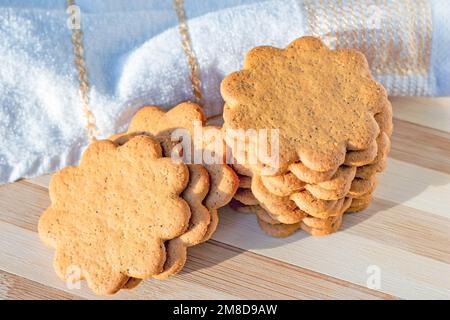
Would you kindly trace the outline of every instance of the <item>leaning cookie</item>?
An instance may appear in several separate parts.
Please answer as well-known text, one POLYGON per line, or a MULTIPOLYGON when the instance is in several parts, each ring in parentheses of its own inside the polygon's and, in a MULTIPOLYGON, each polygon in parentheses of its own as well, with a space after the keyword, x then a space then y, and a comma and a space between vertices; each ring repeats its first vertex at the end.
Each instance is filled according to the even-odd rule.
MULTIPOLYGON (((186 261, 187 253, 187 248, 202 242, 209 229, 212 218, 210 212, 202 203, 210 189, 209 175, 206 169, 200 165, 188 164, 189 176, 189 183, 185 191, 183 192, 182 197, 188 203, 191 210, 191 217, 189 222, 189 226, 185 233, 174 239, 167 242, 166 245, 167 258, 164 265, 163 271, 153 276, 154 278, 163 279, 180 271, 183 267, 186 261)), ((121 145, 126 143, 130 139, 140 134, 120 134, 112 137, 117 144, 121 145)), ((123 287, 129 289, 135 287, 140 283, 140 279, 131 279, 123 287)))
POLYGON ((205 167, 209 174, 210 178, 210 189, 204 201, 205 205, 211 212, 211 220, 209 229, 207 233, 207 240, 211 236, 218 224, 218 219, 217 210, 230 202, 238 187, 239 180, 236 174, 229 166, 225 164, 226 150, 226 146, 223 140, 221 129, 214 126, 205 126, 205 116, 202 108, 197 104, 190 102, 185 102, 178 105, 167 112, 156 106, 147 106, 140 109, 134 116, 131 121, 128 131, 129 134, 146 132, 144 133, 159 139, 164 148, 165 154, 170 154, 174 151, 181 151, 184 161, 188 163, 194 163, 199 159, 195 159, 195 150, 200 150, 202 155, 201 164, 205 167), (179 149, 180 145, 185 146, 181 141, 173 141, 177 136, 175 133, 186 138, 191 141, 191 152, 179 149), (202 132, 202 139, 198 139, 194 133, 195 129, 202 132), (208 157, 211 162, 203 161, 208 157))
POLYGON ((170 158, 163 158, 161 148, 158 142, 146 136, 136 136, 121 146, 107 140, 94 142, 84 151, 79 167, 66 167, 53 175, 49 188, 51 201, 51 205, 40 218, 38 226, 39 235, 46 244, 56 249, 54 264, 57 274, 65 281, 75 281, 85 279, 92 290, 98 294, 111 294, 117 291, 132 277, 143 279, 149 278, 161 272, 166 260, 164 242, 178 237, 187 230, 191 214, 189 206, 181 196, 189 181, 189 172, 187 166, 182 163, 174 164, 170 158))

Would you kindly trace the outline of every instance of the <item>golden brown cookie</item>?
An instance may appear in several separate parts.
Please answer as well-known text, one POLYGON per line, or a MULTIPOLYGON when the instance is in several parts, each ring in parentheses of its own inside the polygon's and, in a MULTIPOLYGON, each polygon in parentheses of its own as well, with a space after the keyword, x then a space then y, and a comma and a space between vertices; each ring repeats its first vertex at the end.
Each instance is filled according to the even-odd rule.
POLYGON ((349 213, 355 213, 360 212, 364 210, 370 205, 371 201, 372 200, 366 200, 354 199, 354 203, 348 208, 346 212, 349 213))
POLYGON ((342 207, 344 203, 345 199, 344 198, 337 200, 329 200, 331 201, 317 199, 308 191, 305 190, 300 192, 295 193, 290 196, 290 199, 294 201, 301 210, 314 217, 321 218, 326 218, 330 216, 334 216, 339 215, 342 211, 342 207))
POLYGON ((242 176, 246 176, 251 177, 253 173, 247 165, 239 163, 232 163, 231 166, 237 174, 241 175, 242 176))
POLYGON ((205 205, 210 209, 218 209, 223 207, 230 202, 237 190, 239 186, 239 179, 237 175, 232 168, 226 165, 218 165, 204 165, 210 176, 210 190, 205 200, 205 205))
POLYGON ((356 198, 354 198, 350 206, 346 211, 348 213, 354 213, 362 211, 368 207, 372 201, 373 195, 372 193, 368 193, 356 198))
POLYGON ((305 183, 297 178, 293 173, 290 172, 285 174, 276 176, 261 176, 261 180, 265 187, 272 193, 279 196, 288 196, 295 192, 303 190, 305 187, 305 183))
POLYGON ((281 224, 282 223, 272 217, 269 213, 260 206, 256 206, 258 207, 254 208, 255 211, 254 211, 259 221, 260 220, 270 224, 275 225, 281 224))
POLYGON ((342 215, 336 217, 332 217, 335 218, 330 227, 322 228, 313 228, 307 225, 303 222, 301 224, 301 229, 313 236, 320 237, 320 236, 324 236, 337 232, 342 224, 342 215))
POLYGON ((279 129, 279 167, 275 175, 286 172, 290 164, 300 161, 311 170, 326 171, 334 169, 344 163, 347 150, 367 150, 380 131, 374 116, 381 111, 388 102, 386 92, 383 87, 371 78, 367 62, 363 54, 351 49, 330 50, 318 39, 311 37, 303 37, 294 41, 285 50, 266 46, 254 48, 246 56, 243 70, 231 74, 224 79, 221 85, 221 92, 226 104, 224 108, 224 128, 229 129, 279 129))
POLYGON ((252 189, 243 189, 239 188, 236 193, 235 192, 234 199, 245 205, 259 205, 259 201, 256 199, 251 190, 252 189))
POLYGON ((302 223, 311 228, 316 229, 330 229, 335 224, 337 220, 341 218, 341 215, 337 215, 339 216, 334 216, 323 219, 312 217, 309 216, 304 218, 302 221, 302 223))
MULTIPOLYGON (((189 204, 191 211, 191 219, 189 223, 189 229, 181 236, 166 243, 167 257, 163 272, 153 277, 161 279, 165 278, 180 271, 186 262, 187 251, 187 247, 195 245, 208 240, 216 229, 218 222, 217 210, 214 208, 207 208, 202 204, 207 194, 209 195, 218 185, 217 179, 213 180, 214 185, 210 190, 210 177, 207 170, 203 166, 189 163, 188 167, 190 174, 190 181, 188 187, 183 193, 183 197, 189 204)), ((133 137, 141 135, 146 135, 146 133, 131 133, 127 134, 115 134, 108 139, 115 139, 114 142, 120 145, 124 144, 133 137)), ((128 281, 124 288, 129 288, 137 286, 139 279, 132 281, 128 281)), ((216 198, 220 199, 222 198, 219 194, 216 198)), ((215 172, 214 168, 211 172, 215 172)), ((170 150, 165 151, 170 153, 170 150)))
POLYGON ((164 279, 180 271, 183 267, 186 261, 187 255, 187 248, 193 246, 202 242, 208 229, 211 219, 210 211, 202 203, 204 199, 209 191, 209 176, 207 171, 203 166, 191 164, 188 166, 190 178, 189 183, 186 189, 183 193, 182 198, 188 203, 191 210, 191 218, 189 222, 189 226, 185 233, 176 238, 171 240, 166 243, 167 258, 162 272, 152 277, 159 279, 164 279))
POLYGON ((239 188, 248 189, 252 188, 251 187, 251 177, 247 176, 240 175, 238 176, 239 180, 239 188))
POLYGON ((369 164, 373 162, 377 154, 378 146, 376 142, 376 140, 374 140, 368 149, 364 150, 354 151, 348 151, 345 158, 344 164, 348 166, 361 166, 369 164))
POLYGON ((355 178, 352 182, 351 187, 349 191, 349 195, 355 198, 362 196, 365 194, 371 193, 375 190, 377 183, 376 174, 369 179, 365 179, 355 178))
POLYGON ((389 103, 384 105, 384 107, 381 111, 381 112, 375 115, 375 119, 377 122, 379 126, 380 130, 380 132, 384 132, 388 137, 391 137, 393 130, 393 114, 392 107, 391 103, 389 103))
POLYGON ((356 171, 356 167, 341 166, 337 171, 333 177, 329 180, 315 184, 307 184, 304 188, 308 191, 316 198, 322 200, 338 200, 345 197, 348 193, 351 187, 351 184, 355 176, 356 171))
POLYGON ((298 179, 306 183, 313 184, 319 183, 331 179, 336 172, 338 168, 334 168, 330 170, 321 172, 312 170, 308 168, 302 163, 298 162, 299 163, 294 163, 289 166, 289 171, 293 173, 298 179))
POLYGON ((64 280, 70 279, 74 281, 86 279, 90 288, 98 294, 111 294, 119 290, 127 281, 129 277, 145 279, 161 272, 166 259, 164 241, 173 239, 186 232, 191 214, 189 206, 181 197, 181 193, 185 190, 189 181, 189 172, 186 164, 176 164, 169 158, 162 158, 162 151, 158 142, 146 136, 136 136, 121 146, 107 140, 93 142, 85 152, 78 167, 66 167, 53 175, 49 188, 51 201, 51 205, 40 218, 38 228, 41 239, 48 245, 56 249, 54 264, 57 274, 64 280), (73 274, 73 268, 77 268, 80 272, 73 274))
POLYGON ((190 154, 183 150, 183 155, 185 163, 195 163, 204 165, 210 175, 211 183, 211 189, 206 198, 205 203, 207 207, 217 209, 227 204, 232 198, 237 189, 239 182, 237 176, 231 168, 225 164, 226 148, 221 129, 214 126, 205 126, 205 116, 201 107, 194 103, 190 102, 183 102, 166 112, 157 106, 147 106, 142 108, 136 113, 132 119, 127 133, 144 132, 158 139, 161 143, 166 155, 171 154, 175 146, 180 141, 172 141, 172 135, 175 131, 180 133, 184 133, 190 137, 192 144, 190 154), (204 157, 210 157, 218 162, 211 163, 205 159, 197 159, 195 151, 199 149, 203 152, 199 153, 204 157), (203 141, 196 141, 196 133, 202 132, 203 141), (220 137, 220 141, 217 141, 216 136, 220 137))
POLYGON ((202 243, 208 241, 211 237, 215 231, 218 225, 219 221, 218 213, 217 209, 211 208, 210 209, 210 217, 211 219, 207 229, 206 233, 201 241, 202 243))
POLYGON ((272 237, 276 237, 281 238, 287 237, 293 234, 298 230, 300 229, 300 227, 301 223, 289 224, 272 224, 264 221, 258 217, 258 223, 261 229, 268 235, 272 237))
POLYGON ((352 198, 345 198, 343 205, 340 210, 339 214, 332 216, 331 216, 324 218, 319 218, 311 216, 307 216, 301 221, 307 226, 314 229, 328 229, 333 228, 333 227, 338 219, 341 219, 342 214, 343 216, 344 211, 348 209, 352 202, 352 198))
POLYGON ((255 197, 259 202, 261 207, 263 208, 276 220, 286 224, 293 224, 299 222, 306 214, 296 206, 295 202, 291 201, 288 197, 283 197, 277 196, 268 191, 262 182, 260 176, 255 174, 252 178, 252 186, 251 190, 255 197))
POLYGON ((356 171, 356 167, 344 166, 340 166, 337 171, 329 180, 322 182, 316 184, 318 187, 329 190, 347 189, 348 185, 350 185, 355 176, 356 171))
POLYGON ((255 212, 255 208, 259 205, 246 205, 242 203, 235 199, 232 199, 229 204, 228 204, 230 208, 238 212, 243 213, 253 213, 255 212))
POLYGON ((247 213, 256 214, 258 218, 259 219, 266 222, 266 223, 273 224, 280 224, 280 222, 276 220, 265 210, 260 206, 258 205, 245 205, 233 199, 230 203, 230 207, 234 210, 241 213, 247 213))
POLYGON ((348 183, 345 187, 345 189, 341 189, 331 190, 320 187, 317 185, 306 185, 305 188, 308 191, 316 198, 320 200, 324 200, 328 201, 333 200, 338 200, 344 198, 348 193, 350 189, 352 183, 348 183))
POLYGON ((236 174, 225 162, 227 148, 223 139, 221 128, 214 126, 205 126, 205 116, 201 107, 194 103, 188 102, 184 102, 166 112, 155 106, 150 106, 144 107, 137 112, 131 121, 128 131, 131 135, 136 132, 144 132, 159 139, 164 148, 166 156, 175 151, 180 153, 179 146, 180 141, 172 141, 172 133, 182 131, 188 134, 187 137, 191 139, 191 151, 190 155, 185 149, 180 150, 184 161, 188 163, 197 163, 199 160, 209 173, 210 179, 210 189, 204 201, 205 206, 210 209, 211 219, 207 233, 208 240, 218 224, 217 208, 218 209, 226 205, 232 198, 238 187, 239 181, 236 174), (202 131, 202 141, 197 141, 196 133, 202 131), (200 150, 203 159, 197 159, 195 150, 200 150), (220 163, 213 162, 208 160, 214 160, 220 163))
POLYGON ((372 164, 367 165, 363 166, 357 168, 355 176, 357 178, 365 179, 369 179, 375 174, 381 172, 385 169, 387 162, 387 154, 389 153, 391 144, 388 135, 383 131, 377 138, 378 149, 377 156, 372 164))

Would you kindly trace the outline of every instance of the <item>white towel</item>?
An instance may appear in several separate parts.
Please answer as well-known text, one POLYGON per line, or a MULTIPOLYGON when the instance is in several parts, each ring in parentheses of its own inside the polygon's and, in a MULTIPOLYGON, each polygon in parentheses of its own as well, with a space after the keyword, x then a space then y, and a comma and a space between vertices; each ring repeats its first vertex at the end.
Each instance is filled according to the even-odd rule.
MULTIPOLYGON (((365 41, 374 45, 372 60, 374 74, 387 88, 391 95, 446 95, 450 93, 450 36, 448 20, 450 6, 448 1, 420 1, 423 5, 409 11, 402 9, 402 15, 395 17, 394 1, 387 1, 387 6, 374 6, 375 0, 355 1, 344 1, 344 7, 336 8, 336 1, 274 1, 240 0, 215 1, 211 0, 186 0, 185 5, 193 47, 198 59, 206 112, 210 116, 221 113, 222 105, 219 89, 220 83, 225 75, 240 68, 245 53, 253 47, 260 45, 286 46, 289 42, 303 35, 312 34, 320 36, 332 46, 351 46, 360 48, 365 41), (403 59, 398 62, 401 67, 411 61, 411 69, 384 68, 379 44, 388 39, 390 22, 397 27, 393 34, 394 47, 401 50, 398 60, 405 55, 420 56, 423 61, 403 59), (361 30, 372 30, 371 37, 362 39, 361 30), (429 48, 425 47, 428 34, 430 42, 429 48), (346 15, 353 19, 336 19, 346 15), (415 35, 416 30, 429 33, 415 35)), ((64 166, 76 164, 87 143, 85 122, 78 92, 79 85, 71 40, 71 31, 67 26, 66 1, 36 0, 3 0, 0 7, 0 183, 11 182, 23 177, 30 177, 51 172, 64 166)), ((187 60, 182 48, 172 1, 148 0, 119 1, 77 0, 81 13, 81 28, 84 34, 85 55, 90 85, 90 106, 96 118, 100 138, 125 130, 132 115, 140 107, 146 104, 154 104, 169 108, 184 100, 193 99, 187 60)), ((404 0, 405 4, 416 3, 411 0, 404 0)))

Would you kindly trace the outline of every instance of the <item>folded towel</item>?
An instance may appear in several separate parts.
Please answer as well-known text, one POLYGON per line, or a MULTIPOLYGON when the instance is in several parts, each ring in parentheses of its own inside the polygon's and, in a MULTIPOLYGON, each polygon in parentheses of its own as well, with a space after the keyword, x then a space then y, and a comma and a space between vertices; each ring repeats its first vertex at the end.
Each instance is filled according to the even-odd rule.
MULTIPOLYGON (((414 0, 394 1, 358 0, 346 1, 339 7, 336 0, 322 1, 202 0, 185 0, 185 6, 193 47, 199 62, 204 106, 208 115, 220 114, 223 108, 219 90, 221 80, 227 74, 240 68, 245 53, 254 46, 271 45, 283 47, 296 38, 310 34, 319 36, 332 47, 355 47, 366 53, 375 77, 385 85, 391 95, 448 95, 450 91, 450 3, 444 0, 438 1, 414 0)), ((80 102, 78 72, 75 66, 73 48, 65 1, 39 0, 2 0, 0 8, 0 183, 11 182, 23 177, 29 177, 50 172, 67 165, 76 164, 87 143, 86 122, 80 102)), ((80 10, 81 26, 84 36, 85 57, 90 85, 90 106, 96 118, 100 138, 125 129, 133 113, 142 105, 154 104, 169 108, 182 101, 193 98, 189 76, 189 66, 180 41, 177 17, 170 1, 153 0, 109 1, 76 0, 80 10)))

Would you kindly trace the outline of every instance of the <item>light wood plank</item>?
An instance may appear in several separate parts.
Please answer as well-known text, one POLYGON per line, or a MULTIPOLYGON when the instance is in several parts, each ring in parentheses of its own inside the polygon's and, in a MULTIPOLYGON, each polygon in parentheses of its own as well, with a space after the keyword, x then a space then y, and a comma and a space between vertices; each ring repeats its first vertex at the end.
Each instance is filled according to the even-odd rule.
POLYGON ((394 120, 394 133, 391 139, 392 143, 391 151, 389 155, 392 158, 427 168, 450 174, 450 133, 444 132, 419 125, 400 120, 394 120))
POLYGON ((390 99, 393 106, 394 117, 403 120, 429 127, 448 132, 450 132, 450 97, 432 98, 410 97, 394 97, 390 99))
MULTIPOLYGON (((221 224, 213 238, 218 241, 226 243, 263 255, 295 265, 363 286, 367 284, 368 277, 367 268, 373 265, 380 267, 382 276, 381 291, 401 298, 450 299, 450 265, 377 241, 342 231, 324 238, 317 238, 308 236, 303 233, 298 233, 286 239, 276 239, 265 236, 257 225, 254 216, 235 213, 230 209, 226 208, 221 211, 221 224)), ((379 230, 382 237, 383 231, 379 230)))
POLYGON ((2 271, 0 271, 0 300, 48 300, 52 299, 65 300, 79 300, 83 298, 43 285, 40 283, 2 271))
MULTIPOLYGON (((243 250, 212 242, 191 249, 188 262, 184 270, 179 274, 165 281, 147 280, 138 289, 131 291, 122 291, 112 298, 161 299, 207 299, 211 298, 248 299, 290 299, 335 298, 343 299, 349 297, 364 299, 389 299, 393 297, 372 290, 283 263, 249 253, 244 253, 243 250)), ((0 241, 4 246, 0 256, 0 269, 13 271, 19 275, 55 289, 88 298, 94 298, 84 284, 80 289, 70 289, 54 275, 51 264, 52 250, 47 249, 39 242, 35 233, 6 223, 0 223, 0 241)))
POLYGON ((443 262, 450 265, 450 220, 439 216, 384 200, 374 199, 370 206, 364 212, 352 214, 347 214, 344 219, 344 225, 342 229, 347 233, 366 238, 390 246, 439 261, 443 262))
POLYGON ((170 299, 203 299, 207 298, 216 299, 235 299, 239 297, 205 287, 192 282, 181 279, 177 281, 171 280, 152 283, 151 287, 146 286, 142 286, 136 290, 130 291, 122 291, 114 296, 106 297, 100 297, 93 294, 86 286, 85 282, 81 282, 80 288, 70 288, 62 281, 58 279, 52 267, 53 250, 44 247, 38 237, 37 233, 6 223, 0 222, 0 246, 2 249, 0 252, 0 269, 10 273, 42 284, 46 286, 85 298, 92 299, 159 299, 163 298, 170 299))
POLYGON ((0 186, 0 220, 14 224, 32 231, 37 231, 37 224, 40 216, 45 209, 50 205, 50 201, 47 189, 24 181, 21 181, 16 183, 0 186))
MULTIPOLYGON (((238 214, 228 209, 221 210, 221 223, 211 242, 191 249, 188 264, 180 274, 166 281, 147 281, 137 289, 110 297, 114 299, 178 299, 301 298, 402 298, 450 298, 450 98, 433 99, 421 98, 393 98, 395 126, 388 168, 380 177, 380 183, 373 203, 365 212, 346 216, 342 231, 326 238, 315 238, 299 233, 286 239, 276 239, 265 236, 259 228, 254 216, 238 214), (368 276, 366 268, 371 265, 379 266, 382 278, 380 292, 365 288, 368 276)), ((0 297, 61 298, 79 297, 96 298, 83 284, 80 290, 69 289, 54 274, 51 264, 53 251, 44 247, 36 235, 36 227, 39 216, 49 203, 47 186, 51 176, 43 176, 0 187, 0 271, 0 297)))
MULTIPOLYGON (((420 167, 391 158, 389 165, 388 172, 382 175, 377 194, 378 199, 392 202, 392 207, 386 210, 394 212, 402 207, 400 215, 385 215, 381 209, 375 214, 357 225, 330 237, 318 240, 299 235, 298 244, 293 248, 281 246, 285 240, 267 238, 262 234, 254 220, 245 224, 238 215, 231 218, 226 214, 222 219, 221 226, 213 239, 266 256, 309 269, 364 286, 367 278, 365 271, 369 264, 379 264, 390 274, 386 281, 388 288, 382 287, 383 292, 402 297, 418 297, 411 294, 411 284, 421 289, 423 293, 430 291, 434 293, 433 297, 446 297, 447 289, 444 282, 425 278, 430 271, 434 274, 444 274, 439 270, 449 268, 448 261, 448 252, 444 248, 448 243, 448 235, 445 231, 448 225, 448 206, 443 200, 449 193, 449 176, 440 172, 420 167), (405 264, 416 265, 408 274, 401 276, 386 259, 392 263, 396 261, 404 268, 405 264), (277 250, 255 250, 248 244, 256 242, 267 243, 267 246, 278 246, 277 250), (407 235, 412 230, 416 230, 415 239, 409 243, 407 235), (376 254, 367 255, 365 246, 374 248, 376 254), (358 269, 357 276, 351 272, 350 260, 358 269), (422 233, 431 228, 434 237, 428 238, 422 233), (304 252, 311 240, 317 253, 312 252, 310 248, 304 252), (427 224, 421 219, 417 219, 421 214, 431 222, 427 224), (397 241, 386 241, 384 240, 397 236, 397 241), (437 248, 433 248, 433 243, 441 243, 437 248), (234 236, 242 234, 237 242, 234 236), (350 250, 342 250, 347 244, 350 250), (335 237, 346 240, 335 241, 335 237), (440 227, 432 229, 435 223, 440 227), (409 288, 402 281, 410 283, 409 288), (384 254, 381 259, 381 247, 384 254), (408 210, 415 214, 408 215, 408 210), (322 257, 318 261, 315 256, 322 257), (339 255, 335 252, 343 251, 339 255), (332 269, 329 265, 336 265, 332 269)), ((27 204, 27 199, 33 197, 26 196, 26 190, 32 194, 47 191, 39 187, 37 192, 29 183, 22 183, 24 196, 18 200, 19 204, 13 202, 12 207, 24 205, 28 210, 16 212, 12 215, 2 215, 2 219, 26 228, 36 223, 38 215, 45 207, 45 199, 41 204, 43 208, 27 204), (29 220, 22 217, 25 213, 29 220)), ((351 217, 345 223, 355 224, 351 217)), ((7 196, 9 203, 13 197, 7 196)), ((2 197, 3 191, 0 195, 0 203, 2 197)))
POLYGON ((388 166, 384 173, 379 175, 379 184, 375 192, 377 198, 389 201, 419 210, 448 218, 450 218, 450 175, 437 171, 421 167, 394 159, 390 158, 388 162, 388 166))

